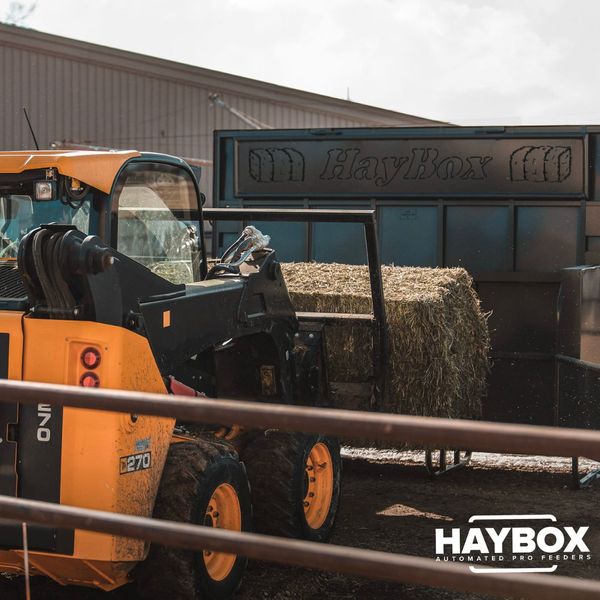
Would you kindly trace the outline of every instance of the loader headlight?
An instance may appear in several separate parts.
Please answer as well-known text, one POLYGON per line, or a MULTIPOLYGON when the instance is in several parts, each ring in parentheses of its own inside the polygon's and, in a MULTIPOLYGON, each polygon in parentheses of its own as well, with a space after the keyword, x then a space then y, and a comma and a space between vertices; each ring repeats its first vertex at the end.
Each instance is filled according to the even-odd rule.
POLYGON ((52 200, 55 196, 54 192, 54 188, 55 182, 51 181, 36 181, 35 184, 35 200, 52 200))

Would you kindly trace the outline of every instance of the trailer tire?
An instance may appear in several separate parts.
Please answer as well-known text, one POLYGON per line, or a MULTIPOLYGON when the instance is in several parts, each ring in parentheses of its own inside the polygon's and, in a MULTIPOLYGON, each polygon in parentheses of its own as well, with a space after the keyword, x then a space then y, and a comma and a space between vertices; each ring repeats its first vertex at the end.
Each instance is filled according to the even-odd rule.
MULTIPOLYGON (((228 443, 211 436, 194 442, 184 442, 171 445, 163 473, 153 514, 153 518, 246 531, 251 531, 251 501, 245 469, 233 447, 228 443)), ((139 597, 150 600, 200 600, 224 600, 230 598, 240 585, 247 561, 244 557, 228 555, 223 553, 197 552, 153 544, 146 560, 137 567, 135 574, 139 597)))
POLYGON ((329 538, 335 522, 340 497, 341 471, 340 445, 337 439, 321 435, 310 435, 268 430, 255 438, 243 451, 242 458, 246 466, 250 485, 254 515, 254 527, 257 532, 280 536, 323 542, 329 538))

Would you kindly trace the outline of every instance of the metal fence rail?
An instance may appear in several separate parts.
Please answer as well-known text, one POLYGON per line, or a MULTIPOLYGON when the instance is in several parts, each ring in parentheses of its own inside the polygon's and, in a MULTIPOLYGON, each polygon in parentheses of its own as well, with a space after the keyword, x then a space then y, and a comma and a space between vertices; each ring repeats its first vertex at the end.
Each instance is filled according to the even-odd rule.
MULTIPOLYGON (((195 398, 112 390, 92 390, 68 386, 1 380, 0 385, 0 402, 40 403, 90 409, 174 417, 181 420, 212 423, 237 424, 250 427, 326 433, 357 438, 362 437, 486 451, 572 456, 600 457, 600 432, 559 428, 489 423, 269 404, 236 400, 195 398)), ((600 597, 600 581, 582 580, 552 575, 472 573, 466 565, 443 562, 425 558, 271 537, 262 535, 189 525, 8 497, 0 495, 0 517, 15 520, 67 528, 85 529, 195 550, 207 549, 243 555, 250 558, 393 581, 488 594, 496 597, 559 600, 586 600, 600 597)))
POLYGON ((324 433, 336 436, 394 441, 426 445, 436 448, 466 449, 502 453, 516 453, 554 456, 600 458, 600 431, 498 423, 320 408, 283 405, 226 399, 201 398, 116 390, 94 390, 71 386, 0 380, 0 402, 15 402, 27 404, 42 403, 99 410, 174 417, 182 421, 233 424, 254 428, 273 428, 310 433, 324 433))
POLYGON ((209 550, 243 555, 253 559, 391 581, 451 589, 456 591, 483 593, 502 598, 523 598, 533 600, 596 600, 600 595, 600 582, 559 576, 549 576, 534 574, 488 574, 472 573, 466 565, 413 556, 287 539, 251 533, 238 532, 198 525, 194 526, 165 521, 0 496, 0 514, 4 518, 68 528, 76 528, 142 539, 151 542, 194 550, 209 550))

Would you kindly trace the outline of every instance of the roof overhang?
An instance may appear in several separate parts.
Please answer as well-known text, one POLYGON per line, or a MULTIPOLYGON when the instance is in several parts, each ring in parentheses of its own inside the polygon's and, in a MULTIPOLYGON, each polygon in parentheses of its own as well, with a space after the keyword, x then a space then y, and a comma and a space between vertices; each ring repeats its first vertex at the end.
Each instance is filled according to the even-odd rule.
POLYGON ((77 179, 107 194, 111 191, 115 177, 125 162, 141 155, 138 151, 62 151, 43 150, 36 151, 0 152, 0 173, 21 173, 28 170, 56 168, 60 174, 77 179))

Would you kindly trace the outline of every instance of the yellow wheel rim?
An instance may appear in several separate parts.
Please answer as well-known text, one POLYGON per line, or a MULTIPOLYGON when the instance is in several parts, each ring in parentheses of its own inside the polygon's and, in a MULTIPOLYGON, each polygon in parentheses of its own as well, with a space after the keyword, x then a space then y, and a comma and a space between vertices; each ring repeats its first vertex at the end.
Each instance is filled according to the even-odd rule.
POLYGON ((333 495, 334 479, 332 459, 328 448, 325 443, 319 442, 312 447, 305 465, 306 481, 306 494, 303 501, 305 518, 308 525, 313 529, 319 529, 325 521, 329 513, 333 495))
MULTIPOLYGON (((239 498, 234 488, 230 484, 222 483, 214 491, 206 509, 204 525, 231 530, 241 531, 242 519, 239 498)), ((233 554, 229 554, 204 550, 203 558, 208 574, 213 580, 222 581, 229 575, 235 563, 237 556, 233 554)))

